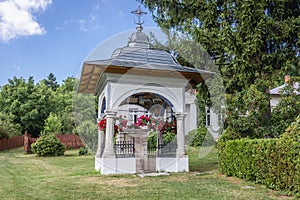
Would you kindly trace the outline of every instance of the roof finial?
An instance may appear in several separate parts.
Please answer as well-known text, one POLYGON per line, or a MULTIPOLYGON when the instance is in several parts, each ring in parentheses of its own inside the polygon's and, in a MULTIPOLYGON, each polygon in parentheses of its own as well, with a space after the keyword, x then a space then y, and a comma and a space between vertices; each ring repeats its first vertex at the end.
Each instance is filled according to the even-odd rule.
POLYGON ((134 21, 137 25, 136 30, 137 28, 137 31, 141 32, 143 29, 142 24, 145 22, 141 20, 141 17, 146 14, 148 13, 146 12, 145 12, 140 8, 140 4, 138 7, 138 8, 133 11, 131 11, 131 13, 136 15, 138 19, 136 20, 138 21, 134 21))

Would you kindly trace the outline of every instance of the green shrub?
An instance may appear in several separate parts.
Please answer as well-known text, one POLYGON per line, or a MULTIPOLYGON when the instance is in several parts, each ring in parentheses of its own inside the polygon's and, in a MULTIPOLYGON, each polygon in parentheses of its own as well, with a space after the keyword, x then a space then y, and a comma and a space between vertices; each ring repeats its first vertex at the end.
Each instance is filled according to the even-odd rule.
POLYGON ((296 118, 295 122, 291 123, 291 125, 286 129, 284 134, 281 137, 282 140, 291 140, 297 142, 299 142, 300 140, 300 115, 296 118))
POLYGON ((280 152, 280 158, 279 156, 280 162, 278 172, 279 176, 278 177, 277 184, 279 189, 286 188, 287 190, 297 192, 300 197, 300 139, 300 116, 298 116, 294 122, 286 129, 285 133, 281 136, 277 145, 277 151, 280 152))
POLYGON ((60 141, 61 140, 57 139, 54 135, 44 135, 37 139, 36 143, 32 144, 31 146, 33 153, 37 154, 39 156, 60 156, 64 155, 65 149, 63 145, 60 141))
POLYGON ((200 127, 194 130, 190 131, 187 137, 187 139, 189 146, 197 147, 202 146, 210 146, 215 144, 215 142, 212 136, 209 132, 205 126, 200 126, 200 127))
POLYGON ((80 147, 82 148, 79 148, 79 154, 78 152, 79 156, 82 155, 87 155, 88 153, 88 149, 84 147, 80 147))
POLYGON ((171 132, 166 132, 168 133, 164 133, 163 136, 163 140, 164 144, 167 144, 175 140, 176 134, 177 133, 171 132))
POLYGON ((157 148, 157 132, 150 132, 147 139, 147 145, 149 149, 152 149, 157 148))
POLYGON ((221 141, 224 145, 219 148, 219 153, 220 167, 222 172, 229 176, 235 176, 260 183, 264 184, 270 188, 283 190, 300 195, 300 149, 299 134, 300 136, 299 127, 300 122, 298 118, 287 130, 280 139, 239 139, 235 140, 221 141))
MULTIPOLYGON (((153 149, 153 148, 157 148, 157 132, 152 132, 148 134, 147 142, 148 148, 153 149)), ((166 144, 167 144, 175 140, 176 136, 176 134, 172 132, 168 132, 163 134, 163 143, 166 144)))

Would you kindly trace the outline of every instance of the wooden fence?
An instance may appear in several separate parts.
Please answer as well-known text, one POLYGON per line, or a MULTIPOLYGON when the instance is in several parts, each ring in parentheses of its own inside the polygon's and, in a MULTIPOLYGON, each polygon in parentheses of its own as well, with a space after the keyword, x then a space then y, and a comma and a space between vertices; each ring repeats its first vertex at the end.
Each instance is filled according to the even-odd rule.
POLYGON ((63 143, 66 147, 67 148, 77 148, 84 147, 84 145, 81 139, 78 135, 74 134, 57 134, 56 136, 59 140, 60 138, 61 143, 63 143))
POLYGON ((23 136, 14 136, 16 137, 8 138, 0 139, 0 151, 14 148, 21 147, 23 146, 23 136))
MULTIPOLYGON (((26 153, 30 153, 31 151, 31 144, 35 143, 37 139, 37 138, 30 137, 32 136, 26 132, 25 132, 24 136, 17 136, 10 138, 4 139, 0 139, 0 151, 10 149, 24 146, 24 150, 26 153)), ((84 147, 84 144, 79 136, 75 134, 56 134, 56 137, 63 143, 66 148, 77 148, 84 147)))
MULTIPOLYGON (((64 144, 65 148, 77 148, 84 147, 84 145, 82 141, 78 135, 74 134, 56 134, 55 136, 64 144)), ((26 132, 25 131, 24 138, 24 150, 26 153, 30 153, 31 151, 31 144, 35 143, 37 139, 38 138, 32 138, 31 135, 26 132)))

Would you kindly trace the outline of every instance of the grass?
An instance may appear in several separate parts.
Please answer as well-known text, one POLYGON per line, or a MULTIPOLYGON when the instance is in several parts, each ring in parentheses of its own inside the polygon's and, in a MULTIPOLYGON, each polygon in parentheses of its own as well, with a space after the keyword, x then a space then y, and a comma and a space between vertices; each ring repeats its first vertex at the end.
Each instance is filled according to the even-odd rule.
POLYGON ((217 153, 216 149, 200 151, 198 148, 189 148, 190 166, 192 172, 186 173, 173 173, 168 176, 139 178, 137 175, 132 175, 104 176, 94 171, 94 160, 93 156, 77 156, 79 150, 73 150, 67 151, 65 156, 61 157, 46 157, 46 158, 23 154, 21 148, 0 152, 0 199, 53 199, 57 200, 74 199, 168 199, 199 199, 244 200, 274 199, 293 198, 284 196, 282 192, 277 192, 267 189, 263 186, 233 178, 222 176, 218 170, 217 153), (203 158, 198 158, 204 155, 205 151, 210 153, 203 158))

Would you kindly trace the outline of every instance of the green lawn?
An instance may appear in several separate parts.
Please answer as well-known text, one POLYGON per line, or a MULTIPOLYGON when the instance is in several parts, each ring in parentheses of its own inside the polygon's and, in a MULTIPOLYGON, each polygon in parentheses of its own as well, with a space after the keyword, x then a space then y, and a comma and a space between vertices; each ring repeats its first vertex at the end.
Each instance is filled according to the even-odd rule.
POLYGON ((65 156, 61 157, 46 157, 46 158, 23 154, 22 148, 7 151, 0 152, 0 199, 50 199, 54 200, 79 199, 176 199, 206 199, 250 200, 286 199, 291 197, 283 196, 283 192, 278 192, 267 189, 263 186, 244 181, 239 179, 226 177, 220 174, 218 170, 217 153, 215 148, 205 158, 199 159, 199 149, 195 148, 189 148, 190 164, 191 173, 174 173, 169 176, 153 177, 149 177, 141 178, 135 175, 104 176, 94 171, 94 160, 93 156, 77 156, 78 150, 67 151, 65 156))

